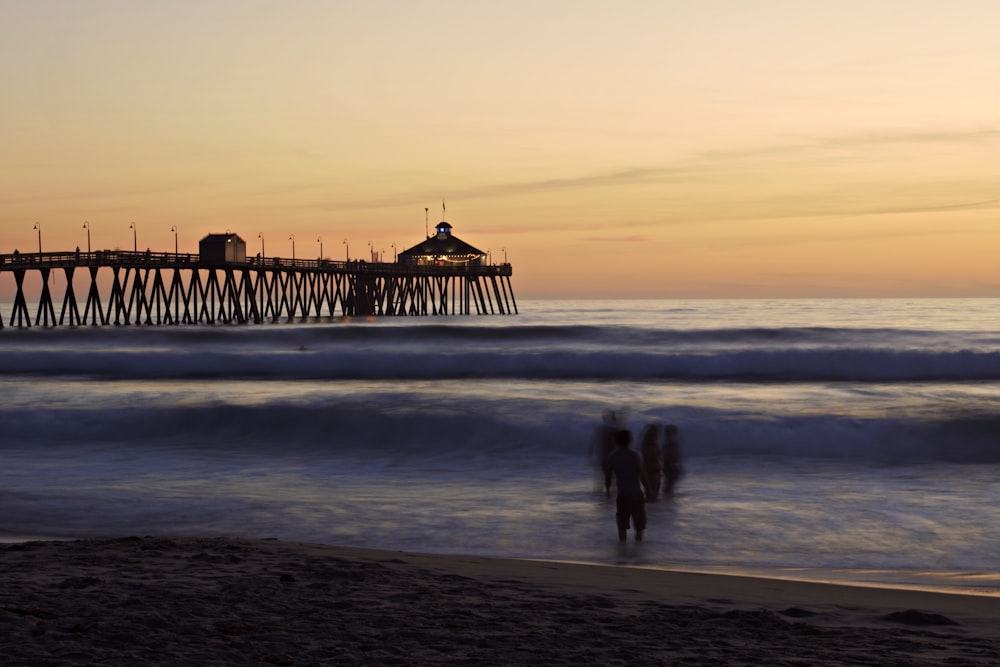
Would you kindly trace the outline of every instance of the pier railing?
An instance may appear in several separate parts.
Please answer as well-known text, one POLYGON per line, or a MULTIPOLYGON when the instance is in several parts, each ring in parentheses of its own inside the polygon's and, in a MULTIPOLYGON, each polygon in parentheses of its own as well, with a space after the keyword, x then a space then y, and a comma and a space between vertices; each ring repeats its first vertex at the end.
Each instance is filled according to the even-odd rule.
POLYGON ((142 251, 103 250, 87 251, 0 254, 0 282, 9 273, 15 281, 14 300, 9 310, 0 305, 0 328, 6 325, 15 327, 85 325, 258 323, 344 316, 412 316, 466 314, 517 314, 517 307, 510 281, 512 265, 445 263, 440 265, 268 257, 252 257, 242 261, 206 262, 197 254, 142 251), (87 295, 78 301, 77 293, 87 295))

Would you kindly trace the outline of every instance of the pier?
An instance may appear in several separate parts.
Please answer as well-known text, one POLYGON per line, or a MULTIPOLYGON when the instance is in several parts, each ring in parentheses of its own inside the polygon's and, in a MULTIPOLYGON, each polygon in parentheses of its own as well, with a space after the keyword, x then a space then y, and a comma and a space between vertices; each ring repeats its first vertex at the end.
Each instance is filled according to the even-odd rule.
POLYGON ((6 293, 14 280, 13 304, 0 303, 0 327, 26 327, 276 323, 342 317, 471 315, 512 315, 518 312, 510 280, 511 264, 377 262, 288 259, 268 256, 224 261, 199 254, 103 250, 91 252, 51 252, 0 254, 0 289, 6 293))

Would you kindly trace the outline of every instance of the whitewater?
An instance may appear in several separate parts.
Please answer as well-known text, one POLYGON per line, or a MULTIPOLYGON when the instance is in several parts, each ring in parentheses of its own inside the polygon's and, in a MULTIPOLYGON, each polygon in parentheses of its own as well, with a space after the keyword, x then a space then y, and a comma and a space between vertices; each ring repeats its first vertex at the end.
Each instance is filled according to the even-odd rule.
POLYGON ((263 537, 400 550, 594 562, 1000 593, 1000 539, 995 528, 1000 492, 1000 300, 988 299, 804 300, 521 300, 519 316, 329 319, 259 325, 0 329, 0 540, 70 539, 135 535, 263 537), (647 423, 678 425, 686 474, 674 499, 651 502, 645 543, 618 545, 613 506, 602 494, 588 452, 603 410, 619 410, 636 436, 647 423))

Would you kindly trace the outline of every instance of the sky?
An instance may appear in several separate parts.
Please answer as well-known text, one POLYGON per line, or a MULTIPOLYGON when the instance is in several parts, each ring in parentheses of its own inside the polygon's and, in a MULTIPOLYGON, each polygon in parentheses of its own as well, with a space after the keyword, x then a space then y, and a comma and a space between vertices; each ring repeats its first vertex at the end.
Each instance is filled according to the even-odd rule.
POLYGON ((0 0, 0 253, 44 250, 86 249, 88 226, 93 248, 194 252, 205 234, 232 231, 246 240, 248 254, 330 259, 385 257, 414 245, 443 218, 456 236, 514 267, 512 283, 519 298, 719 298, 1000 296, 1000 3, 995 0, 505 0, 209 0, 160 2, 127 0, 0 0))

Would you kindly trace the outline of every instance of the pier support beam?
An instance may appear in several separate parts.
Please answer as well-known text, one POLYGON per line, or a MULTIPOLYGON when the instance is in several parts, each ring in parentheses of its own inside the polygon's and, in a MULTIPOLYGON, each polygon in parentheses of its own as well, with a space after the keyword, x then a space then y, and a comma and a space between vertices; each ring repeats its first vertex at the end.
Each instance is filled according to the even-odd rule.
POLYGON ((200 264, 196 256, 108 251, 93 253, 48 253, 34 257, 0 254, 0 277, 12 275, 15 283, 14 300, 7 321, 11 327, 102 325, 217 324, 238 325, 251 323, 307 321, 335 317, 377 317, 516 314, 517 306, 510 284, 510 265, 448 267, 381 263, 271 260, 215 265, 200 264), (82 316, 75 291, 76 268, 87 266, 89 283, 82 316), (54 267, 65 277, 65 291, 55 295, 62 280, 54 281, 54 267), (61 298, 61 310, 57 319, 54 296, 61 298), (40 283, 37 299, 27 293, 40 283), (32 318, 28 304, 38 309, 32 318), (111 288, 106 300, 101 294, 111 288))

